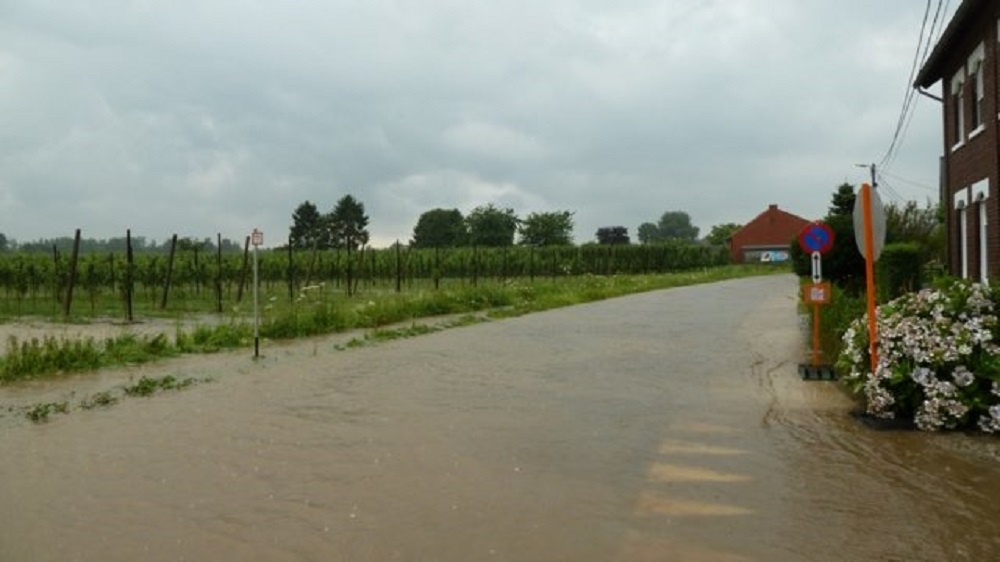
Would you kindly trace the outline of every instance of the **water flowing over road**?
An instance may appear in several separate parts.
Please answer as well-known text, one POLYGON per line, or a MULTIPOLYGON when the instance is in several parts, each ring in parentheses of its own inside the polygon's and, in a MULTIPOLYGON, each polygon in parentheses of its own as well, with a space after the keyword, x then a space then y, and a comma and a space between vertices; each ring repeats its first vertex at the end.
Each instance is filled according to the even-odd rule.
POLYGON ((0 420, 0 560, 478 561, 613 561, 988 560, 1000 552, 1000 463, 995 438, 865 429, 848 414, 853 405, 833 383, 800 381, 796 366, 805 355, 793 276, 773 276, 661 291, 492 322, 340 352, 331 337, 264 347, 264 358, 254 363, 246 352, 193 357, 137 368, 0 389, 4 406, 78 393, 142 374, 213 377, 215 381, 149 398, 129 398, 107 409, 79 410, 40 425, 8 416, 0 420))

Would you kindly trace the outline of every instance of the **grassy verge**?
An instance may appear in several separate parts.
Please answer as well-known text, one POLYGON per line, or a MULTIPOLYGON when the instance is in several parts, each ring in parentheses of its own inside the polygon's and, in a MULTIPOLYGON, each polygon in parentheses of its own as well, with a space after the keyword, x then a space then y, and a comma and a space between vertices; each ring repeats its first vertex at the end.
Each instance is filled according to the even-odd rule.
MULTIPOLYGON (((417 290, 398 293, 368 294, 356 299, 345 298, 341 293, 325 292, 321 286, 307 288, 290 301, 265 294, 259 334, 266 339, 281 340, 360 329, 374 329, 411 320, 442 315, 467 314, 486 311, 491 318, 507 317, 654 290, 770 274, 787 273, 787 269, 770 266, 726 266, 664 275, 628 276, 578 276, 534 281, 515 280, 437 290, 417 290)), ((253 342, 253 321, 234 309, 229 322, 215 325, 201 325, 189 331, 178 330, 173 338, 163 334, 148 336, 126 334, 98 341, 91 338, 74 340, 49 337, 22 341, 12 336, 8 341, 6 353, 0 358, 0 384, 23 380, 146 362, 188 353, 202 353, 250 346, 253 342)), ((370 341, 414 336, 427 329, 415 327, 398 332, 374 331, 365 338, 370 341)))

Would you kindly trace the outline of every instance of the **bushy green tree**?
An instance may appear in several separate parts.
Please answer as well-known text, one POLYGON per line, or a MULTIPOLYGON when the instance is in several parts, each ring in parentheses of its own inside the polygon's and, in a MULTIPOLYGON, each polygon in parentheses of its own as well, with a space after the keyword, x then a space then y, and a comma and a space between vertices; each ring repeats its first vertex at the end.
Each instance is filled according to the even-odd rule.
POLYGON ((294 248, 305 249, 319 248, 324 249, 329 245, 325 235, 325 226, 323 217, 318 210, 316 205, 307 200, 300 204, 293 213, 292 218, 293 223, 290 229, 291 242, 294 248))
POLYGON ((469 239, 465 219, 459 209, 446 209, 438 208, 423 213, 419 218, 414 230, 410 245, 415 248, 455 247, 465 245, 469 239))
POLYGON ((630 244, 630 239, 627 228, 623 226, 613 226, 611 227, 602 227, 597 230, 596 235, 599 244, 606 245, 626 245, 630 244))
POLYGON ((726 245, 730 237, 743 226, 735 223, 726 223, 724 224, 714 225, 705 239, 709 244, 716 245, 726 245))
POLYGON ((698 238, 699 229, 692 224, 690 215, 683 211, 667 211, 661 216, 657 225, 661 240, 671 240, 694 241, 698 238))
POLYGON ((573 211, 557 211, 555 212, 531 213, 520 224, 518 228, 520 236, 520 244, 526 245, 543 246, 572 245, 573 219, 573 211))
POLYGON ((885 208, 886 216, 886 243, 909 243, 916 244, 919 248, 919 255, 922 264, 932 261, 945 262, 945 244, 943 218, 941 214, 940 205, 936 205, 928 201, 925 207, 921 207, 914 201, 908 201, 901 205, 891 204, 885 208))
POLYGON ((647 222, 640 225, 637 230, 637 236, 641 244, 652 244, 661 241, 659 229, 655 223, 647 222))
POLYGON ((328 231, 333 247, 354 250, 368 243, 369 239, 369 233, 367 229, 369 218, 365 213, 363 204, 350 195, 345 195, 338 202, 334 208, 325 218, 328 231))
POLYGON ((490 247, 512 246, 514 242, 514 236, 519 222, 518 218, 512 209, 508 208, 501 209, 491 203, 486 205, 477 207, 467 215, 466 220, 471 245, 490 247))

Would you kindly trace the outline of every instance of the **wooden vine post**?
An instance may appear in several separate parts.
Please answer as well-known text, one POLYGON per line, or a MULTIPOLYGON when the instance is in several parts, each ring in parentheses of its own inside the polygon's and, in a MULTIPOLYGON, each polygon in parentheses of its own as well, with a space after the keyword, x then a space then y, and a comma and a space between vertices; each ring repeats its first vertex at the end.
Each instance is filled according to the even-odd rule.
POLYGON ((66 291, 66 297, 64 303, 64 318, 68 319, 70 315, 74 287, 76 280, 77 268, 81 236, 81 229, 76 229, 75 233, 73 251, 71 257, 70 267, 66 291))
POLYGON ((126 321, 130 323, 134 321, 133 314, 133 298, 134 276, 134 260, 130 228, 126 233, 126 261, 125 284, 124 290, 126 310, 126 321))
POLYGON ((174 262, 177 243, 177 234, 173 234, 171 241, 171 245, 168 260, 166 275, 162 297, 160 305, 160 309, 166 309, 168 301, 169 290, 171 283, 174 262))

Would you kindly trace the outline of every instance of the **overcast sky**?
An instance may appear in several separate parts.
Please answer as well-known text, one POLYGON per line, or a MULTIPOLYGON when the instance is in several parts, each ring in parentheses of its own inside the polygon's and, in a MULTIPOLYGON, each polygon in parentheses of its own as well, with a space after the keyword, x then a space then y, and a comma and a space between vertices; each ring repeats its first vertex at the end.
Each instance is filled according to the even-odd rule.
MULTIPOLYGON (((160 241, 171 235, 241 239, 257 226, 270 246, 287 240, 293 210, 306 199, 327 212, 347 193, 364 203, 376 247, 409 240, 419 215, 435 207, 468 211, 486 203, 512 208, 522 218, 533 212, 574 211, 576 242, 592 241, 599 226, 626 225, 634 241, 638 226, 672 210, 687 211, 704 236, 715 223, 746 223, 772 203, 811 220, 823 216, 837 184, 865 182, 868 172, 854 164, 881 161, 894 135, 919 37, 926 3, 915 0, 295 0, 6 0, 0 3, 0 232, 20 242, 69 235, 79 227, 85 237, 143 236, 160 241)), ((940 105, 919 96, 905 139, 886 176, 883 200, 936 198, 937 159, 942 150, 940 105)))

